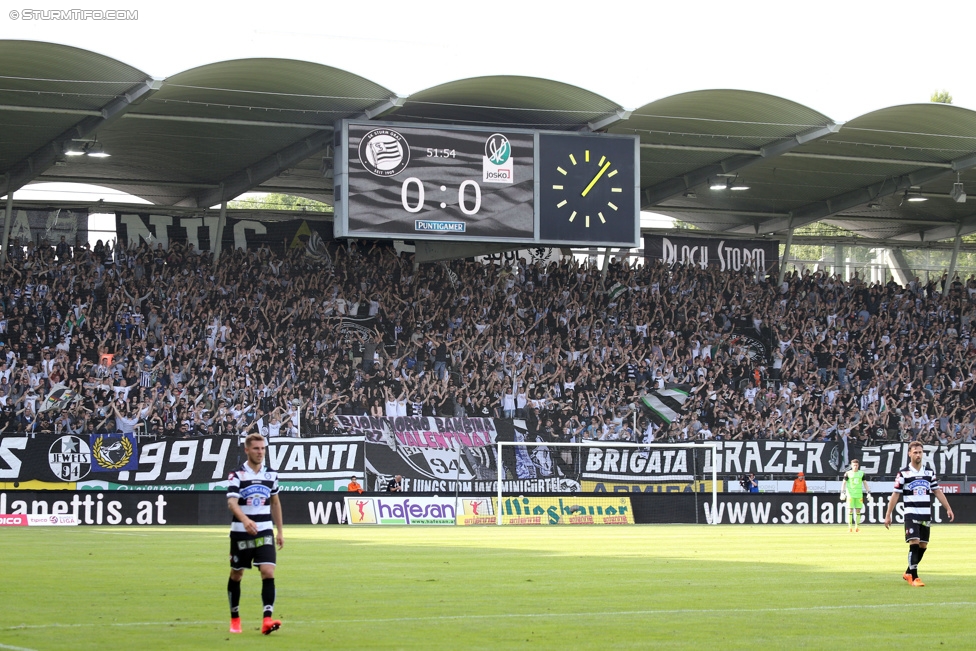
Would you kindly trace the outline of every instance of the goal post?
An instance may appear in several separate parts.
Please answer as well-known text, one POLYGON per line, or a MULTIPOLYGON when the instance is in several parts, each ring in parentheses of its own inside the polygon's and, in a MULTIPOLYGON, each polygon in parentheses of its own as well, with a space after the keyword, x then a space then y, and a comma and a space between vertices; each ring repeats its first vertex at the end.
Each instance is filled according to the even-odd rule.
POLYGON ((714 442, 682 443, 640 443, 609 441, 587 441, 575 443, 531 441, 498 441, 494 442, 497 447, 497 496, 496 525, 503 525, 503 509, 505 474, 507 466, 516 467, 518 460, 513 464, 503 462, 503 450, 508 447, 515 448, 546 448, 551 456, 557 457, 564 463, 575 465, 578 471, 586 467, 591 457, 601 451, 616 451, 616 459, 626 465, 628 459, 637 458, 647 461, 652 458, 665 457, 672 458, 677 450, 690 450, 691 466, 683 465, 679 468, 664 467, 662 472, 642 480, 648 483, 663 482, 687 482, 694 487, 696 481, 704 482, 706 472, 710 477, 710 490, 711 512, 716 514, 718 507, 718 492, 719 488, 717 454, 720 443, 714 442), (702 462, 697 463, 696 451, 704 451, 702 462), (576 451, 564 460, 561 454, 566 451, 576 451))

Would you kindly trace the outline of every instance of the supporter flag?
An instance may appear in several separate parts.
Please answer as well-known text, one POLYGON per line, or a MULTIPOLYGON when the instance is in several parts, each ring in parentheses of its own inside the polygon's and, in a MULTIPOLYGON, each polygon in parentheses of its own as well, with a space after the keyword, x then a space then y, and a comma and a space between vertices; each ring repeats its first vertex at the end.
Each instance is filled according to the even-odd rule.
MULTIPOLYGON (((525 446, 515 446, 516 470, 516 475, 518 479, 535 479, 537 476, 536 468, 525 446)), ((522 442, 526 440, 524 434, 519 428, 515 428, 514 436, 515 441, 522 442)))
POLYGON ((305 245, 305 250, 306 256, 315 260, 322 264, 327 269, 331 269, 333 264, 332 259, 327 246, 321 236, 317 231, 312 230, 305 245))
POLYGON ((690 397, 689 390, 689 385, 669 384, 663 389, 654 389, 641 397, 642 404, 649 410, 652 420, 659 425, 669 424, 678 419, 690 397))
POLYGON ((77 396, 77 392, 69 388, 61 382, 54 385, 44 400, 38 412, 44 412, 53 410, 59 411, 67 407, 74 401, 77 396))
POLYGON ((629 289, 620 282, 616 282, 609 288, 608 293, 609 300, 612 302, 615 301, 629 289))
POLYGON ((131 433, 117 433, 113 434, 99 434, 90 436, 91 462, 91 471, 96 472, 134 471, 138 469, 138 444, 135 435, 131 433))

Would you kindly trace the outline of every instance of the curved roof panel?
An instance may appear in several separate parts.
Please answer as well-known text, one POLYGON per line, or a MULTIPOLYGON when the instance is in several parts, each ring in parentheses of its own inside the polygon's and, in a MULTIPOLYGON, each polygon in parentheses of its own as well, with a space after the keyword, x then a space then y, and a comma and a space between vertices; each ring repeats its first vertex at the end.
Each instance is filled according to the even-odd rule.
POLYGON ((285 59, 243 59, 203 65, 160 81, 135 68, 96 53, 57 44, 0 40, 0 176, 15 189, 28 182, 87 182, 128 192, 160 205, 209 206, 253 188, 329 200, 332 194, 332 124, 345 118, 572 131, 591 129, 640 136, 642 207, 695 224, 707 232, 776 235, 805 224, 824 220, 864 236, 900 243, 947 238, 976 231, 976 208, 951 196, 956 181, 976 192, 976 112, 935 103, 888 107, 838 125, 814 109, 765 93, 723 89, 694 91, 652 101, 628 113, 611 99, 559 81, 517 76, 484 76, 449 82, 402 98, 372 81, 326 65, 285 59), (62 157, 60 146, 76 132, 90 145, 95 138, 111 158, 62 157), (922 203, 908 202, 910 193, 929 200, 922 203))
POLYGON ((30 41, 0 40, 0 104, 6 108, 0 113, 0 132, 3 145, 0 149, 0 170, 6 170, 61 134, 87 115, 94 115, 104 106, 133 86, 148 79, 149 75, 114 59, 82 49, 56 44, 30 41))
POLYGON ((454 81, 421 91, 410 96, 394 118, 398 120, 477 125, 503 125, 545 129, 576 130, 586 126, 589 122, 620 110, 621 106, 602 96, 572 85, 545 79, 515 76, 487 76, 454 81))

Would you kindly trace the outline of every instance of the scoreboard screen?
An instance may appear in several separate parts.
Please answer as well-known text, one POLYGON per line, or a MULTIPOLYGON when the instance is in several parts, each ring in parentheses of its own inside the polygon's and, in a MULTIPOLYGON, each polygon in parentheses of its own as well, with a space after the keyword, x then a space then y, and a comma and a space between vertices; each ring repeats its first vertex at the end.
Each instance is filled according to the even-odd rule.
POLYGON ((519 129, 434 127, 412 124, 343 121, 337 129, 335 219, 335 237, 354 237, 434 240, 635 247, 639 243, 638 144, 637 137, 547 132, 519 129))

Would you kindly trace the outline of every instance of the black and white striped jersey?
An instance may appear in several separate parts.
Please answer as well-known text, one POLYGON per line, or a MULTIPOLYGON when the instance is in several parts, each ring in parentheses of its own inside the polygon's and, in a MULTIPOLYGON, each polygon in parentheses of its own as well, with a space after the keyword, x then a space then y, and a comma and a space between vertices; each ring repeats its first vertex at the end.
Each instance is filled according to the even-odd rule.
POLYGON ((896 476, 894 484, 894 491, 902 494, 905 516, 924 521, 932 519, 932 501, 935 490, 939 489, 938 481, 933 469, 924 463, 922 469, 917 470, 910 464, 900 470, 896 476))
MULTIPOLYGON (((227 499, 236 498, 243 513, 257 524, 259 533, 270 532, 274 529, 271 513, 270 497, 279 493, 278 473, 263 466, 258 472, 254 472, 246 462, 242 466, 231 472, 228 478, 227 499)), ((233 516, 231 531, 231 538, 250 537, 237 517, 233 516)))

